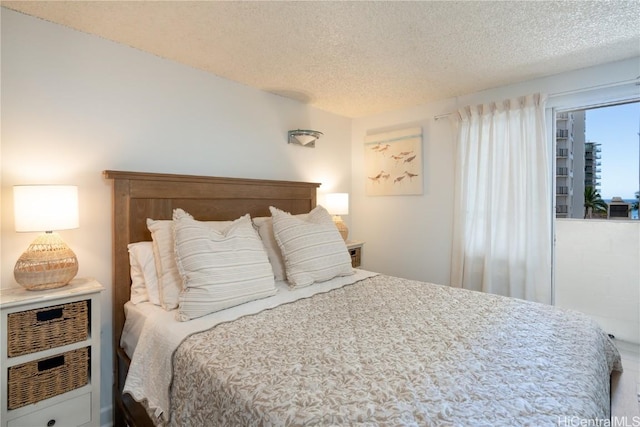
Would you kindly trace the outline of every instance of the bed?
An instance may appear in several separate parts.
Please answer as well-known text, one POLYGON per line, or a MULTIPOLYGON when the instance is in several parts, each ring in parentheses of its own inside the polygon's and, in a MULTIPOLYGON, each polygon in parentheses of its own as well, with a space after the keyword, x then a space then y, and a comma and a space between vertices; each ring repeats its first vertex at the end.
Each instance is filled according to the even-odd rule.
POLYGON ((141 304, 136 310, 130 303, 131 274, 128 249, 130 243, 152 240, 145 219, 169 220, 179 207, 201 221, 231 221, 248 213, 252 218, 270 216, 269 205, 293 214, 305 214, 316 208, 316 183, 108 171, 103 175, 113 181, 114 197, 113 315, 114 323, 114 425, 146 426, 161 423, 172 425, 560 425, 582 420, 601 420, 610 418, 610 373, 621 368, 619 355, 608 336, 587 316, 536 303, 381 275, 363 270, 292 290, 281 281, 275 294, 184 322, 177 322, 173 313, 141 304), (134 329, 134 317, 143 316, 134 344, 122 343, 123 330, 134 329), (146 400, 145 386, 151 397, 157 380, 160 401, 146 400), (154 355, 153 347, 164 349, 164 356, 154 355))

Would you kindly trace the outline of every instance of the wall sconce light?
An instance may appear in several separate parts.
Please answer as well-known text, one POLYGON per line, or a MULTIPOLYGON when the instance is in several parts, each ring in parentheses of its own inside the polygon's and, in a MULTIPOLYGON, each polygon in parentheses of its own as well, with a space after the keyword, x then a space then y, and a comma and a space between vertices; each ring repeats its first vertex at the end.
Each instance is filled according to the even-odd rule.
POLYGON ((298 129, 288 131, 288 144, 294 144, 301 145, 307 147, 314 148, 316 140, 324 134, 318 131, 312 130, 306 130, 298 129))
POLYGON ((325 195, 325 202, 324 206, 331 215, 333 215, 333 220, 341 235, 345 241, 347 241, 348 235, 348 229, 346 225, 342 220, 341 215, 348 215, 349 211, 349 197, 348 193, 330 193, 325 195))
POLYGON ((78 273, 78 261, 74 253, 54 230, 78 229, 79 225, 78 202, 78 190, 76 186, 45 185, 26 185, 24 186, 14 186, 14 199, 15 231, 20 232, 45 232, 36 238, 17 261, 14 270, 14 276, 17 282, 28 290, 41 290, 57 288, 64 286, 78 273))

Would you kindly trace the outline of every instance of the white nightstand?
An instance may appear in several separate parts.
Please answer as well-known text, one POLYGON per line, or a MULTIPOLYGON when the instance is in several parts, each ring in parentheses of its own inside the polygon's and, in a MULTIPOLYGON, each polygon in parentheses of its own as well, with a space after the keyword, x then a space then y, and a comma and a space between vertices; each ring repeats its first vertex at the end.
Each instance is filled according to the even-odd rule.
POLYGON ((41 291, 28 291, 22 288, 0 289, 0 321, 2 342, 0 346, 1 408, 0 423, 2 427, 32 426, 100 426, 100 292, 105 288, 95 280, 90 278, 75 278, 69 285, 56 289, 41 291))
POLYGON ((352 267, 355 268, 360 267, 362 258, 362 249, 365 242, 359 241, 345 241, 352 260, 352 267))

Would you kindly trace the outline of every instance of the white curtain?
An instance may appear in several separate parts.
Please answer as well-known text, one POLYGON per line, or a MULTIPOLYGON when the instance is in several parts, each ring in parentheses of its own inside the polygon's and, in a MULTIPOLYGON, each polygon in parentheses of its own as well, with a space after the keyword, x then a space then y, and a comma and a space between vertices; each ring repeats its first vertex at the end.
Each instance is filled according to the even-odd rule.
POLYGON ((457 144, 453 247, 451 279, 454 286, 551 304, 551 184, 544 109, 546 98, 539 94, 502 101, 501 102, 463 108, 454 114, 457 127, 457 144))

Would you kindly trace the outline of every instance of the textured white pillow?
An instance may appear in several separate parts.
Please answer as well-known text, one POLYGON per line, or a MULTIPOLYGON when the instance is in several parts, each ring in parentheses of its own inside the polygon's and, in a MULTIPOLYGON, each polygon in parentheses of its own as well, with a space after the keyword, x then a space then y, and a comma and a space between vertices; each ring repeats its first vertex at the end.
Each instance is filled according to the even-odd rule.
POLYGON ((128 246, 129 251, 131 284, 130 293, 130 301, 134 304, 138 304, 149 300, 145 284, 144 277, 142 273, 142 268, 136 259, 132 250, 132 246, 130 243, 128 246))
MULTIPOLYGON (((274 274, 276 280, 285 280, 286 276, 284 262, 282 257, 282 253, 276 241, 273 229, 272 217, 257 217, 251 219, 263 243, 273 270, 274 274)), ((294 216, 301 219, 306 219, 309 214, 299 214, 294 216)))
POLYGON ((146 241, 128 244, 128 249, 130 258, 131 274, 132 281, 130 301, 134 304, 149 301, 156 305, 160 305, 158 282, 153 250, 152 242, 146 241))
POLYGON ((322 206, 317 206, 308 215, 306 219, 297 218, 274 207, 270 207, 273 221, 273 227, 275 238, 281 250, 285 265, 287 281, 295 288, 308 286, 316 282, 326 281, 338 276, 350 275, 354 273, 347 248, 330 215, 322 206))
MULTIPOLYGON (((178 297, 183 286, 181 278, 176 265, 173 224, 173 220, 155 220, 147 218, 147 226, 152 235, 153 247, 159 287, 160 306, 169 311, 178 307, 178 297)), ((208 228, 216 230, 222 230, 230 225, 232 221, 209 221, 203 222, 208 228)), ((177 209, 173 212, 179 211, 189 216, 191 216, 181 209, 177 209)))
POLYGON ((185 321, 250 301, 274 295, 276 291, 273 272, 262 243, 252 224, 248 214, 236 220, 223 231, 211 230, 201 223, 185 215, 174 212, 176 258, 178 269, 183 279, 184 287, 179 297, 179 306, 175 318, 180 321, 185 321))

